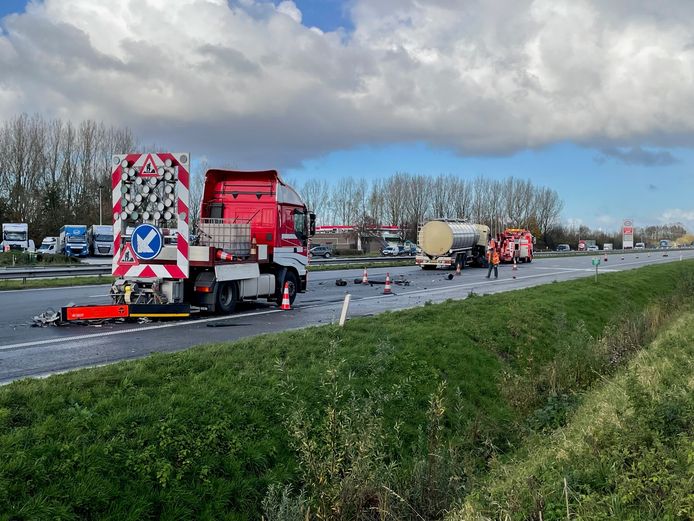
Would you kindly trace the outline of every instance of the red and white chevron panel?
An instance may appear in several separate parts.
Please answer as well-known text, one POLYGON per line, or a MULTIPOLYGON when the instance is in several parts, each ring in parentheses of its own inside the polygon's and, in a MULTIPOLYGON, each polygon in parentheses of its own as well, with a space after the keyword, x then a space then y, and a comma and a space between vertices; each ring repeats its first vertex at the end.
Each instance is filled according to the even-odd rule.
MULTIPOLYGON (((114 276, 128 278, 159 278, 176 279, 189 278, 189 231, 190 155, 186 153, 153 153, 151 154, 126 154, 113 156, 112 181, 112 190, 114 249, 112 272, 114 276), (176 261, 147 262, 137 258, 133 253, 129 238, 125 236, 127 227, 134 227, 143 222, 147 222, 160 228, 165 223, 169 230, 173 230, 171 222, 176 221, 177 243, 176 261), (148 187, 147 192, 158 190, 159 182, 165 186, 175 186, 173 203, 162 211, 171 213, 171 220, 162 219, 161 211, 144 211, 133 218, 133 207, 129 204, 124 207, 126 191, 135 204, 150 205, 141 193, 137 194, 141 198, 135 203, 132 187, 148 187), (175 183, 169 177, 175 178, 175 183)), ((144 193, 145 198, 153 193, 144 193)))

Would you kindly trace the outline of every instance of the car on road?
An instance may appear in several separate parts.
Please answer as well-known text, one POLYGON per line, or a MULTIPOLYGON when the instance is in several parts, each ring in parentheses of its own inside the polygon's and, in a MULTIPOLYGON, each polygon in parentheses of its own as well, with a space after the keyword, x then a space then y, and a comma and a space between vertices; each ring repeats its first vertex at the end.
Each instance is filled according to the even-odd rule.
POLYGON ((416 245, 411 243, 407 243, 407 244, 399 246, 398 245, 399 251, 399 255, 416 255, 417 251, 417 247, 416 245))
POLYGON ((313 246, 309 251, 309 253, 312 257, 321 256, 325 258, 330 258, 333 254, 332 249, 328 246, 313 246))
POLYGON ((645 243, 641 242, 639 242, 634 245, 634 249, 645 249, 645 243))
POLYGON ((559 244, 556 249, 557 252, 567 252, 571 251, 571 248, 569 244, 559 244))
POLYGON ((586 249, 586 251, 599 251, 599 247, 596 245, 588 245, 586 249))
POLYGON ((388 246, 384 248, 383 248, 381 252, 382 256, 396 256, 400 254, 400 248, 397 246, 388 246))

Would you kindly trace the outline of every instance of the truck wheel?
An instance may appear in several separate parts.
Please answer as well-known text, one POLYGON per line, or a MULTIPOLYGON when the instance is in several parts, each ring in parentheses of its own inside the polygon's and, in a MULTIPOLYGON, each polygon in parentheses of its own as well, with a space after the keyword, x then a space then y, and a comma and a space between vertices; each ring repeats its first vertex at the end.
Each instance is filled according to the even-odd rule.
POLYGON ((216 296, 216 303, 215 308, 218 313, 225 314, 229 314, 233 312, 235 308, 238 296, 238 290, 235 282, 231 281, 232 282, 221 282, 218 286, 216 296))
POLYGON ((421 266, 423 270, 435 270, 437 266, 423 265, 421 266))
MULTIPOLYGON (((298 279, 296 275, 293 271, 287 271, 284 280, 282 287, 282 293, 284 290, 284 283, 288 283, 288 287, 290 302, 290 304, 293 304, 297 294, 299 287, 299 283, 298 279)), ((282 298, 281 296, 279 302, 281 303, 282 298)))

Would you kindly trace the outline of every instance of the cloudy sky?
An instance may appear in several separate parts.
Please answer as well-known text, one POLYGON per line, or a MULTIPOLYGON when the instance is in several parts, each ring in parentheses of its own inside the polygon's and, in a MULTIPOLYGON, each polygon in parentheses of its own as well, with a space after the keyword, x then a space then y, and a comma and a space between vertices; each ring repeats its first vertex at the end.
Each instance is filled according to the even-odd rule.
POLYGON ((513 175, 555 188, 566 202, 564 220, 615 230, 623 217, 633 217, 637 224, 680 221, 694 229, 694 2, 685 0, 292 0, 0 0, 0 120, 24 111, 78 120, 88 118, 131 127, 141 139, 241 168, 278 168, 294 179, 386 176, 396 171, 431 174, 452 173, 471 178, 480 175, 501 178, 513 175))

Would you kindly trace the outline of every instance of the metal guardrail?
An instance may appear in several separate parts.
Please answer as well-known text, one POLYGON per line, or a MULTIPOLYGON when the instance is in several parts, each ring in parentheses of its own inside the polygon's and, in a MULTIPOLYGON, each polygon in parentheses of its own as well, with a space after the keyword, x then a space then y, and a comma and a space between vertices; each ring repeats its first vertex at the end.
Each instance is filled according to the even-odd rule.
MULTIPOLYGON (((106 265, 87 265, 72 267, 29 267, 0 269, 0 280, 22 279, 24 282, 28 279, 71 277, 93 275, 111 275, 111 264, 106 265)), ((396 261, 412 260, 414 265, 414 256, 401 255, 401 256, 371 257, 349 257, 313 258, 309 261, 311 265, 352 265, 359 266, 365 263, 384 263, 396 261)), ((618 250, 583 252, 576 251, 564 252, 535 252, 534 256, 538 258, 546 258, 576 256, 591 256, 618 255, 640 253, 660 253, 691 250, 693 248, 668 248, 670 249, 618 250)))
POLYGON ((111 265, 91 265, 89 266, 67 267, 36 267, 10 268, 0 269, 0 280, 22 279, 24 282, 28 279, 70 277, 92 275, 107 275, 111 273, 111 265))

